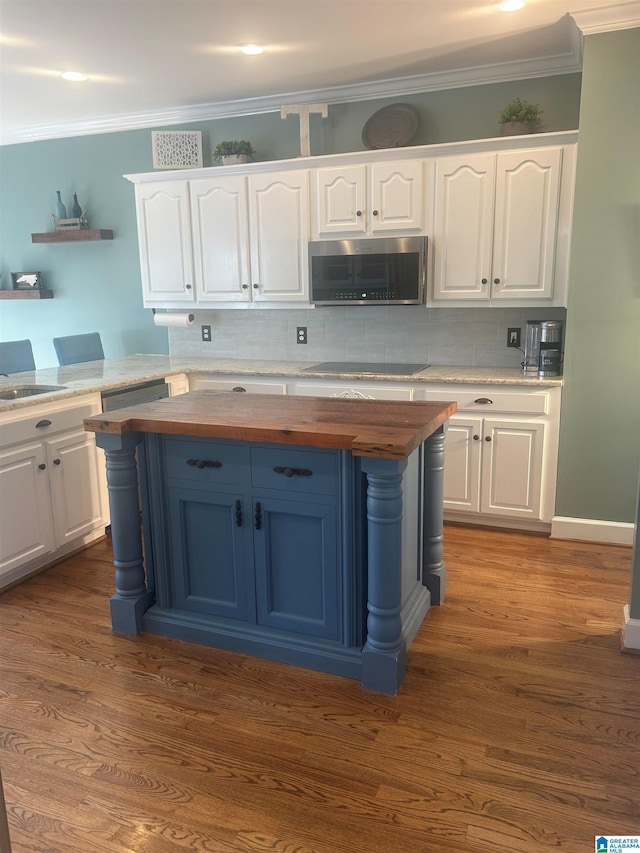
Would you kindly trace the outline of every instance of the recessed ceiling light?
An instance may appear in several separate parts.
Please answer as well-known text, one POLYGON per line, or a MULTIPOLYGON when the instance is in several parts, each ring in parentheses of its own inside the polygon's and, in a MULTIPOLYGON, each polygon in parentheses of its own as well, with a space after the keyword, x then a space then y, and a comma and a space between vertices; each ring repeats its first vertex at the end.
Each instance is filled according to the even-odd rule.
POLYGON ((82 82, 88 79, 86 75, 81 72, 70 71, 61 73, 61 78, 68 81, 77 82, 82 82))
POLYGON ((264 48, 257 44, 245 44, 240 47, 241 52, 246 55, 259 55, 264 52, 264 48))
POLYGON ((499 5, 499 9, 505 12, 516 11, 521 9, 525 6, 524 0, 503 0, 499 5))

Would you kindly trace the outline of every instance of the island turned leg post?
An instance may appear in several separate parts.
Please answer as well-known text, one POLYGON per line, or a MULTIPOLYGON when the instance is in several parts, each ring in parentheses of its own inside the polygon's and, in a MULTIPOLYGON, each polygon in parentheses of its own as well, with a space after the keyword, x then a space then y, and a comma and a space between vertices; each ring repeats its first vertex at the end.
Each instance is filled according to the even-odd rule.
POLYGON ((97 445, 105 450, 107 479, 111 517, 112 546, 114 558, 116 591, 110 602, 112 625, 113 631, 135 635, 141 631, 142 615, 153 602, 153 595, 146 586, 142 549, 136 456, 136 445, 141 441, 141 435, 137 433, 114 435, 99 433, 95 435, 97 445))
POLYGON ((362 686, 366 689, 392 695, 396 694, 404 678, 406 667, 406 644, 402 637, 401 600, 402 532, 402 478, 408 462, 377 458, 362 458, 362 469, 367 475, 368 581, 368 597, 367 638, 362 653, 362 686))
POLYGON ((432 604, 438 605, 444 602, 446 582, 446 569, 443 559, 443 506, 444 484, 444 448, 445 434, 444 427, 441 427, 427 439, 424 445, 424 470, 423 543, 423 583, 430 592, 432 604))

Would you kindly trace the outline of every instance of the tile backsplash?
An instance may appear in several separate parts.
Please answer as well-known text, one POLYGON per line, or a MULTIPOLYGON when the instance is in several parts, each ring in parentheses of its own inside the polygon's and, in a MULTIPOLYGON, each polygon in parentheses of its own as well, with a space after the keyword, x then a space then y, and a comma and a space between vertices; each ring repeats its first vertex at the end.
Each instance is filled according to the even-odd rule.
POLYGON ((216 358, 237 358, 318 362, 327 360, 396 363, 401 362, 486 367, 519 367, 523 357, 521 351, 506 346, 508 327, 521 327, 523 347, 527 320, 565 320, 566 308, 427 308, 420 306, 383 306, 345 307, 338 306, 312 309, 218 310, 195 311, 195 324, 185 329, 169 328, 169 350, 171 355, 216 358), (308 344, 297 344, 296 328, 301 326, 307 327, 308 344), (202 342, 201 325, 211 325, 212 341, 202 342))

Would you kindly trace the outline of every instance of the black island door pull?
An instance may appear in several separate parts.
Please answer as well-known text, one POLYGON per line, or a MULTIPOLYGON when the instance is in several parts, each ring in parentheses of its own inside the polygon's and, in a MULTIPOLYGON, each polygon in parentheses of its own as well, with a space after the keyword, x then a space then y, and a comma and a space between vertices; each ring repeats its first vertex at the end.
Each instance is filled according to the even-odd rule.
POLYGON ((294 468, 278 466, 273 468, 273 471, 278 474, 283 474, 290 478, 294 476, 303 476, 305 477, 312 476, 312 472, 310 469, 294 468))
POLYGON ((192 459, 186 460, 186 464, 196 467, 200 469, 205 468, 218 468, 222 467, 222 463, 218 461, 214 460, 192 459))
POLYGON ((235 523, 237 527, 242 527, 242 509, 240 500, 236 500, 235 505, 235 523))
POLYGON ((262 524, 262 513, 261 506, 260 502, 256 502, 255 507, 255 529, 260 531, 262 524))

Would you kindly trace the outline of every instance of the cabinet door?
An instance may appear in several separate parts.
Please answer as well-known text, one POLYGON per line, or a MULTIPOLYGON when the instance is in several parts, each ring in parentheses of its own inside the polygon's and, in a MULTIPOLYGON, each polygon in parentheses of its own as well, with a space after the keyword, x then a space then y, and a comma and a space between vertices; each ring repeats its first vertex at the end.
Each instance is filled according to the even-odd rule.
POLYGON ((444 498, 444 507, 451 510, 469 512, 478 512, 480 504, 480 468, 482 445, 482 418, 453 415, 448 422, 445 437, 444 498))
POLYGON ((370 168, 370 189, 367 215, 371 233, 382 233, 392 231, 410 232, 423 230, 424 224, 423 196, 424 170, 422 160, 395 163, 385 163, 373 164, 370 168))
POLYGON ((186 181, 144 183, 136 186, 136 205, 143 297, 145 305, 161 304, 168 301, 189 303, 194 301, 192 249, 188 185, 186 181))
POLYGON ((490 295, 491 262, 495 173, 496 156, 492 154, 482 154, 474 156, 441 158, 436 165, 436 202, 433 246, 434 250, 434 300, 443 299, 487 300, 490 295))
POLYGON ((103 493, 99 465, 100 459, 96 450, 93 434, 79 429, 47 441, 46 446, 55 529, 56 545, 61 546, 94 530, 104 523, 102 504, 103 493))
POLYGON ((354 166, 350 167, 318 169, 315 176, 315 193, 313 215, 314 216, 314 236, 330 236, 336 234, 362 234, 366 233, 365 200, 365 166, 354 166))
POLYGON ((495 218, 492 272, 492 299, 537 298, 551 298, 553 294, 553 282, 558 216, 562 149, 558 147, 526 152, 500 153, 497 158, 495 218))
POLYGON ((41 443, 34 443, 8 451, 0 452, 0 493, 3 497, 0 518, 0 579, 11 571, 52 551, 54 547, 54 536, 49 493, 48 474, 44 448, 41 443))
POLYGON ((195 612, 245 621, 255 622, 252 588, 247 579, 247 542, 250 547, 251 517, 247 517, 240 495, 175 486, 168 489, 169 523, 171 545, 169 606, 195 612))
POLYGON ((336 509, 334 505, 315 502, 297 493, 295 501, 255 496, 254 501, 254 535, 256 599, 257 622, 261 625, 324 638, 338 639, 339 620, 338 569, 338 546, 336 509))
POLYGON ((482 449, 481 496, 480 509, 483 513, 514 517, 540 519, 543 445, 544 437, 544 423, 520 422, 486 418, 484 422, 482 449))
POLYGON ((191 210, 193 234, 195 278, 198 302, 230 301, 247 302, 251 299, 250 287, 248 213, 246 193, 246 179, 242 177, 223 177, 216 180, 193 181, 190 186, 191 210))
POLYGON ((252 297, 255 302, 280 301, 309 301, 308 269, 309 211, 308 170, 249 176, 249 193, 251 252, 252 297))

